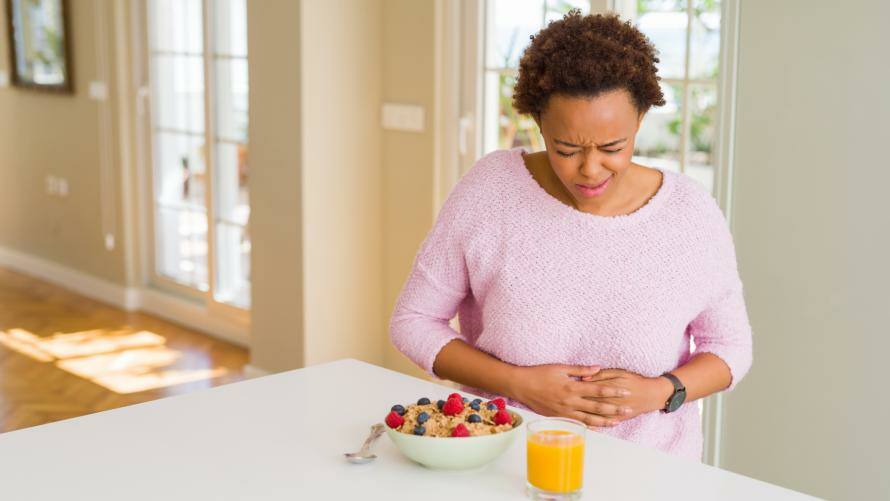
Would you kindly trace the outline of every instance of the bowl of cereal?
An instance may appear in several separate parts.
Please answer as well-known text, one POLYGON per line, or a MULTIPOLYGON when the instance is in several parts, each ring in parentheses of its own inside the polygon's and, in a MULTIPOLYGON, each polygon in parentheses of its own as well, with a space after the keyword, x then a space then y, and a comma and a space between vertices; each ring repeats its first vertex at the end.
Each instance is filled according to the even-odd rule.
POLYGON ((505 452, 516 438, 522 423, 522 416, 507 409, 504 399, 499 398, 489 401, 476 398, 471 400, 453 392, 447 399, 434 401, 425 397, 420 399, 414 404, 393 406, 386 418, 387 434, 400 451, 407 457, 429 468, 452 470, 474 469, 484 466, 505 452))

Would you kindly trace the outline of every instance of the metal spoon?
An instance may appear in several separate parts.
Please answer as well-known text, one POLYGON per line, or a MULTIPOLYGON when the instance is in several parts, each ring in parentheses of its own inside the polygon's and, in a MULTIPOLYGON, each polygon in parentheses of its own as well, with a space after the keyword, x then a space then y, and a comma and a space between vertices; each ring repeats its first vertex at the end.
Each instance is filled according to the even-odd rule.
POLYGON ((385 430, 385 426, 379 423, 371 426, 371 432, 358 452, 348 453, 344 453, 344 455, 348 461, 358 464, 372 462, 377 456, 373 454, 370 454, 370 447, 375 440, 380 437, 385 430))

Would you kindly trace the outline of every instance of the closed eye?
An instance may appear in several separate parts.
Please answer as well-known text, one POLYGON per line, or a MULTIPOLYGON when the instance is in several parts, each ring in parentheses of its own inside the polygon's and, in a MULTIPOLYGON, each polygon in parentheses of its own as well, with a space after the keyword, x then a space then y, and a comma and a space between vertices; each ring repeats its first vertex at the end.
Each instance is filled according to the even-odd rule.
MULTIPOLYGON (((563 157, 571 157, 575 156, 578 152, 577 151, 573 152, 565 152, 558 150, 556 150, 557 154, 563 157)), ((606 149, 600 150, 605 153, 610 154, 614 154, 619 152, 623 150, 623 148, 619 148, 619 149, 610 150, 606 149)))

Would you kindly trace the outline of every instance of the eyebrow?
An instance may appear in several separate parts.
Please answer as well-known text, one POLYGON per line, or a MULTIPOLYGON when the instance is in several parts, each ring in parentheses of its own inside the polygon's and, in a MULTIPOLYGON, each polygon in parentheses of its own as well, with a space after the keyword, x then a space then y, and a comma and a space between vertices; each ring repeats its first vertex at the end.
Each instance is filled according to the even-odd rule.
MULTIPOLYGON (((610 147, 627 140, 627 138, 620 138, 622 139, 615 140, 608 143, 597 145, 599 147, 610 147)), ((554 139, 555 142, 567 146, 580 148, 582 146, 571 143, 558 139, 554 139)))

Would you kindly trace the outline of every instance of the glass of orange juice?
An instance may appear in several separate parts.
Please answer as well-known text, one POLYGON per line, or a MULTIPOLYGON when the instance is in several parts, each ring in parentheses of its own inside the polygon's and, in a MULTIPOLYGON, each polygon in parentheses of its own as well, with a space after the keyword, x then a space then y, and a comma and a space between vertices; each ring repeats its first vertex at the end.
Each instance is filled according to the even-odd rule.
POLYGON ((571 500, 580 499, 582 492, 584 448, 586 427, 582 422, 571 419, 553 417, 529 422, 527 426, 527 493, 530 498, 541 500, 571 500))

